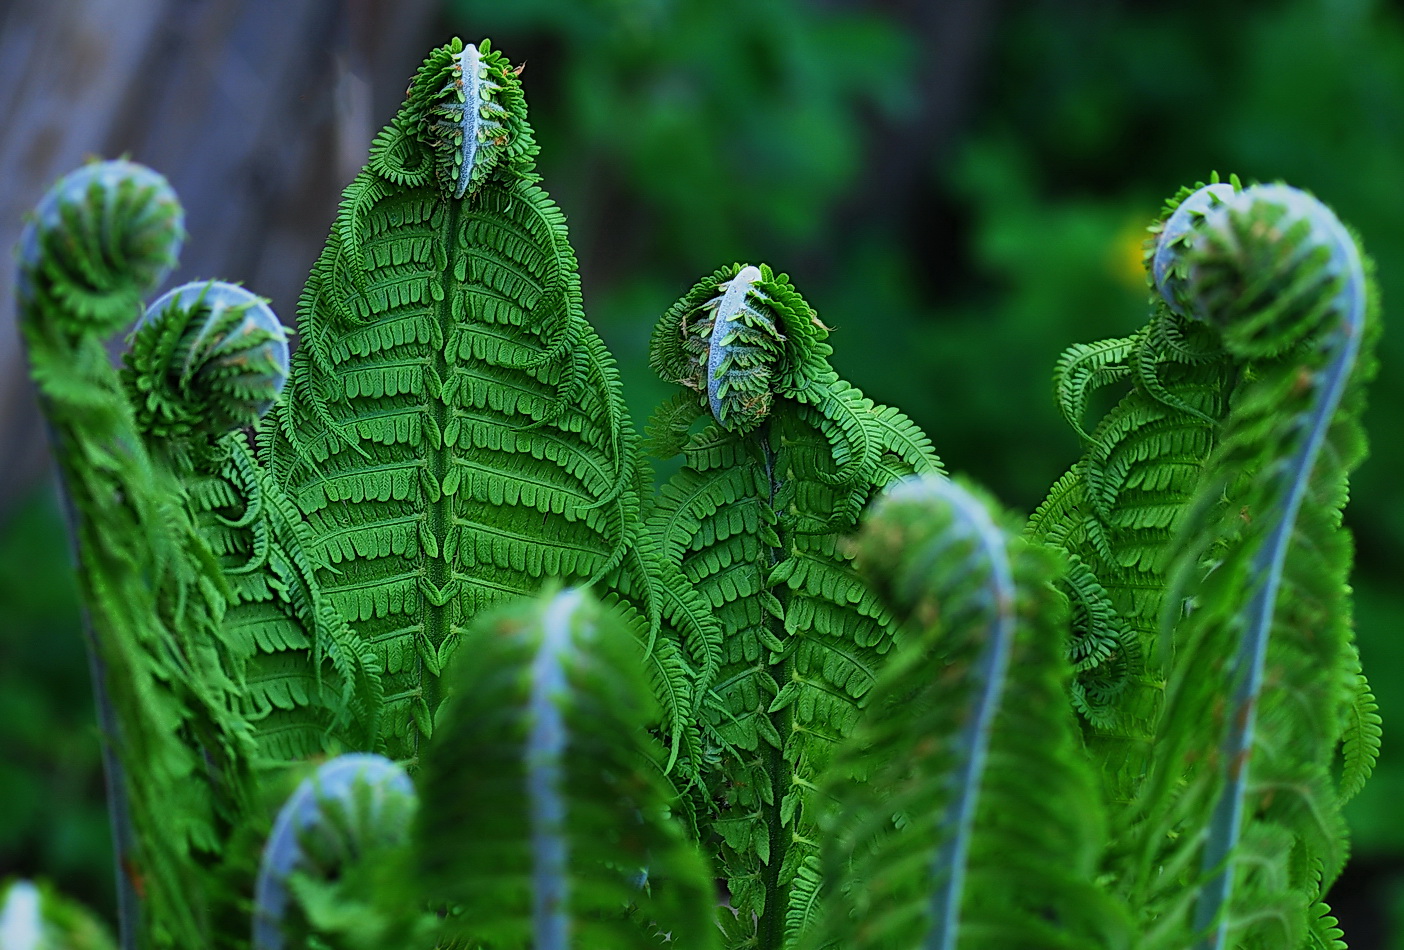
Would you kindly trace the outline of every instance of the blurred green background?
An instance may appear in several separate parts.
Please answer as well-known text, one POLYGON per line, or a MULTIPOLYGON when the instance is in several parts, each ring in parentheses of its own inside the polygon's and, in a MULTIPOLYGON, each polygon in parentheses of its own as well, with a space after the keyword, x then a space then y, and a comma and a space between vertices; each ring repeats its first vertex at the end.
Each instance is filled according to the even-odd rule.
MULTIPOLYGON (((1373 0, 1292 0, 1288 2, 1049 2, 761 0, 445 0, 424 43, 485 36, 521 63, 547 187, 569 217, 590 316, 619 360, 636 426, 667 390, 647 373, 646 342, 653 322, 694 280, 725 262, 767 262, 786 272, 831 328, 837 368, 875 400, 900 406, 926 429, 949 468, 978 478, 1013 508, 1030 511, 1079 450, 1050 400, 1050 370, 1065 345, 1133 330, 1146 314, 1140 243, 1163 198, 1217 170, 1252 180, 1283 180, 1315 192, 1358 230, 1378 264, 1387 317, 1404 299, 1404 9, 1373 0)), ((107 847, 96 741, 73 594, 51 486, 0 517, 0 871, 42 872, 93 905, 110 906, 107 847)), ((1387 325, 1368 420, 1373 454, 1355 478, 1348 520, 1357 535, 1357 623, 1363 658, 1386 720, 1385 752, 1375 777, 1350 808, 1355 857, 1331 898, 1353 948, 1404 947, 1404 763, 1393 737, 1404 734, 1404 649, 1394 637, 1404 604, 1393 566, 1404 563, 1404 510, 1388 473, 1404 467, 1404 332, 1387 325)), ((397 94, 408 71, 387 82, 397 94)))

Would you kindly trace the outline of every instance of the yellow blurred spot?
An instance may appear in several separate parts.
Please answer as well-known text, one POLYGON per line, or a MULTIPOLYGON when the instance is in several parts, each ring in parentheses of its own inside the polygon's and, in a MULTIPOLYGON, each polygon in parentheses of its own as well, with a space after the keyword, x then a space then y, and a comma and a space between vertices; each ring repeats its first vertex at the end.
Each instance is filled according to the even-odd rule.
POLYGON ((1130 221, 1119 230, 1108 249, 1108 263, 1116 280, 1138 290, 1144 289, 1146 285, 1146 269, 1144 261, 1147 232, 1143 222, 1130 221))

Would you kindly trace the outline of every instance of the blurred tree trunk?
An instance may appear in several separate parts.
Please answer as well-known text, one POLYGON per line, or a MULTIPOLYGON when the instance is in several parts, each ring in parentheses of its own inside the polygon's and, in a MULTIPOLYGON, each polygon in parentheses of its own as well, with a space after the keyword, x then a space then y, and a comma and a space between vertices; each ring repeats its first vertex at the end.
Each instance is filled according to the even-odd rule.
MULTIPOLYGON (((212 276, 241 282, 270 299, 285 323, 293 323, 298 292, 334 217, 340 190, 364 162, 371 135, 392 115, 417 64, 439 38, 432 35, 436 0, 14 0, 0 5, 0 102, 0 245, 11 249, 17 240, 23 217, 55 179, 91 156, 128 156, 165 174, 184 203, 189 238, 173 283, 212 276)), ((0 260, 0 515, 45 470, 47 451, 16 328, 11 257, 0 260)))

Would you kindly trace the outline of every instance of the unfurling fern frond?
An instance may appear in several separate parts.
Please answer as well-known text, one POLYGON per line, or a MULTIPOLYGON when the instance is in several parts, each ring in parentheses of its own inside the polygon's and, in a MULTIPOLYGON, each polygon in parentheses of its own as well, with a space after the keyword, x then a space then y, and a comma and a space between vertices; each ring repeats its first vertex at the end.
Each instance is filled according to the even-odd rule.
POLYGON ((124 380, 133 396, 139 425, 156 441, 189 440, 197 431, 215 439, 234 429, 254 425, 274 404, 286 381, 289 365, 286 331, 265 300, 240 287, 219 281, 192 282, 169 291, 150 306, 134 330, 131 346, 125 357, 124 380))
POLYGON ((293 761, 334 750, 338 744, 360 749, 374 745, 380 692, 374 664, 321 591, 303 519, 253 457, 242 427, 256 423, 274 404, 288 375, 289 361, 285 330, 265 301, 237 285, 212 281, 188 283, 167 293, 150 306, 134 330, 121 375, 152 456, 182 477, 187 505, 223 571, 230 593, 221 633, 234 663, 232 674, 239 686, 238 709, 255 730, 261 758, 273 761, 293 761))
POLYGON ((1208 213, 1198 229, 1174 296, 1187 313, 1222 332, 1225 347, 1248 365, 1176 554, 1176 589, 1165 619, 1174 631, 1168 707, 1157 738, 1157 770, 1137 811, 1146 845, 1128 877, 1157 927, 1148 946, 1181 946, 1181 934, 1190 928, 1205 947, 1283 948, 1317 946, 1329 928, 1320 898, 1342 868, 1345 836, 1338 802, 1364 778, 1378 738, 1352 640, 1346 576, 1351 559, 1350 535, 1340 526, 1348 473, 1363 457, 1362 385, 1372 373, 1376 307, 1369 270, 1352 236, 1325 206, 1296 189, 1269 185, 1249 188, 1208 213), (1336 756, 1344 748, 1344 788, 1335 786, 1336 756))
MULTIPOLYGON (((1221 347, 1217 334, 1155 297, 1150 321, 1134 337, 1072 347, 1060 360, 1055 377, 1058 404, 1072 426, 1087 439, 1085 454, 1057 484, 1029 522, 1028 535, 1063 550, 1070 564, 1061 585, 1072 606, 1072 636, 1068 652, 1077 670, 1071 687, 1072 701, 1081 714, 1087 747, 1101 767, 1107 794, 1114 805, 1132 801, 1149 765, 1151 740, 1163 708, 1164 672, 1153 665, 1173 537, 1198 483, 1242 363, 1221 347), (1082 418, 1093 390, 1128 380, 1131 387, 1087 435, 1082 418)), ((1215 183, 1172 197, 1147 256, 1153 278, 1168 288, 1179 287, 1184 256, 1197 235, 1192 226, 1235 191, 1237 184, 1215 183)))
POLYGON ((838 377, 828 362, 827 330, 789 282, 768 267, 733 265, 703 279, 662 318, 654 333, 650 361, 660 376, 691 391, 666 403, 652 428, 654 444, 679 448, 684 466, 662 489, 648 526, 662 564, 678 571, 721 623, 721 656, 713 676, 705 676, 704 738, 716 750, 705 780, 713 801, 709 830, 718 837, 731 900, 723 919, 731 945, 779 946, 793 940, 812 912, 818 860, 809 800, 835 745, 851 732, 895 634, 892 619, 854 571, 837 538, 854 527, 859 509, 876 491, 901 475, 940 471, 928 439, 900 412, 873 403, 838 377), (687 431, 701 416, 710 420, 696 435, 687 431))
POLYGON ((301 344, 293 360, 288 396, 261 428, 261 458, 307 518, 321 588, 378 660, 386 683, 384 748, 396 757, 413 756, 432 727, 440 670, 478 612, 540 587, 546 578, 630 586, 655 632, 665 611, 635 539, 642 488, 614 362, 582 315, 579 282, 563 215, 539 186, 533 167, 534 145, 517 74, 499 52, 455 42, 432 52, 414 79, 401 112, 375 140, 369 164, 347 188, 325 250, 314 266, 299 305, 301 344))
POLYGON ((425 755, 417 843, 423 867, 417 891, 454 909, 444 924, 447 934, 473 946, 562 950, 572 947, 640 948, 655 946, 670 933, 675 946, 715 947, 714 886, 704 865, 669 813, 675 797, 661 771, 662 753, 644 729, 656 719, 642 664, 643 654, 630 628, 580 590, 565 590, 502 609, 477 619, 449 675, 452 692, 440 714, 440 730, 425 755))
POLYGON ((323 940, 334 934, 341 938, 336 946, 387 947, 390 933, 402 938, 407 927, 427 929, 429 921, 416 921, 415 904, 392 903, 394 875, 404 876, 408 868, 408 846, 418 801, 405 770, 379 755, 349 754, 323 764, 299 786, 280 811, 263 851, 254 897, 252 950, 279 950, 307 945, 310 933, 323 940))
POLYGON ((130 324, 140 313, 144 297, 159 286, 174 267, 185 235, 183 210, 166 180, 152 169, 126 161, 93 162, 61 178, 42 198, 23 232, 18 248, 19 269, 18 294, 22 306, 34 306, 44 297, 53 308, 49 317, 74 336, 89 333, 102 338, 130 324))
POLYGON ((830 769, 824 791, 835 800, 824 826, 825 926, 810 933, 809 946, 895 950, 975 948, 1090 948, 1123 945, 1130 918, 1094 883, 1108 826, 1093 772, 1081 754, 1075 719, 1063 696, 1072 670, 1063 657, 1059 626, 1067 620, 1053 592, 1054 560, 1047 549, 1023 543, 994 521, 983 499, 945 480, 915 479, 890 488, 874 506, 856 543, 859 566, 882 590, 898 617, 918 628, 876 682, 867 716, 830 769))
POLYGON ((108 362, 102 335, 141 316, 141 301, 173 264, 182 234, 180 208, 164 178, 126 161, 88 165, 59 182, 41 202, 20 243, 21 327, 60 469, 87 619, 120 862, 124 940, 156 947, 214 946, 212 921, 233 912, 238 900, 218 877, 226 836, 244 820, 252 788, 249 731, 236 714, 235 663, 219 634, 227 594, 218 565, 184 505, 181 485, 172 469, 153 461, 118 377, 108 362))

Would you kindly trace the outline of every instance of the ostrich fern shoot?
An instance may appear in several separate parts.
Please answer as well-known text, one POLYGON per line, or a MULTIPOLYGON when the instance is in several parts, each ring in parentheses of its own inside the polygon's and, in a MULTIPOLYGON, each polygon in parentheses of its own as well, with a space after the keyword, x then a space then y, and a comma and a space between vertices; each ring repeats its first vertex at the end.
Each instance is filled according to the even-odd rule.
MULTIPOLYGON (((1149 319, 1131 336, 1072 346, 1055 367, 1056 401, 1085 448, 1025 526, 945 473, 929 438, 899 410, 872 402, 832 369, 830 331, 787 276, 765 263, 729 264, 704 277, 658 320, 649 361, 674 391, 637 439, 612 357, 585 317, 564 216, 543 189, 519 71, 497 50, 456 41, 431 52, 344 198, 299 303, 297 351, 263 299, 217 280, 184 285, 145 305, 175 262, 183 235, 180 204, 159 174, 125 161, 92 163, 61 180, 34 211, 18 251, 21 326, 59 464, 87 624, 118 855, 122 950, 430 947, 487 950, 934 948, 1343 948, 1324 899, 1347 854, 1341 806, 1369 777, 1381 735, 1350 627, 1347 475, 1365 453, 1359 419, 1379 321, 1372 271, 1351 232, 1314 198, 1286 186, 1214 181, 1173 197, 1147 246, 1149 319), (133 328, 121 371, 107 363, 104 338, 133 328), (657 487, 640 447, 681 464, 657 487), (1086 418, 1098 389, 1118 396, 1098 421, 1086 418)), ((93 923, 47 891, 17 881, 0 898, 5 949, 103 946, 93 923)))

